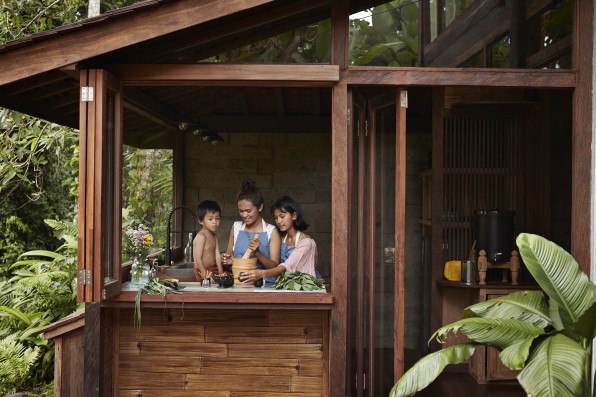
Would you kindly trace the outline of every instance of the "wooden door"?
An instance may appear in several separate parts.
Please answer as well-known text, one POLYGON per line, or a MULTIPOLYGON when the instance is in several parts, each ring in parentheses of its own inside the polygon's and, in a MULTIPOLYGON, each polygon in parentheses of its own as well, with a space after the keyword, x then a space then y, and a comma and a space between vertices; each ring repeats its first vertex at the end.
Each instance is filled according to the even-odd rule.
POLYGON ((354 88, 351 92, 353 121, 353 165, 352 172, 355 177, 352 192, 352 245, 350 275, 351 298, 350 339, 351 364, 349 367, 351 396, 368 396, 387 395, 395 380, 403 373, 404 333, 403 259, 405 231, 405 107, 401 103, 401 90, 388 89, 366 94, 354 88))
POLYGON ((116 78, 103 70, 81 70, 80 150, 79 171, 79 241, 77 294, 79 301, 96 302, 119 293, 121 289, 120 251, 121 217, 122 117, 121 84, 116 78))

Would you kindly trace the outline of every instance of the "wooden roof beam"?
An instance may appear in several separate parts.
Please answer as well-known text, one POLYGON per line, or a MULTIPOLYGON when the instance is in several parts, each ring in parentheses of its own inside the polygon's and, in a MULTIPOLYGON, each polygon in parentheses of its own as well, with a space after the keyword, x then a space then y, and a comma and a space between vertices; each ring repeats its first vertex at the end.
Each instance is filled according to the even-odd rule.
POLYGON ((446 86, 483 86, 537 88, 575 88, 577 71, 560 69, 554 70, 545 70, 494 69, 464 69, 456 68, 448 69, 426 68, 384 68, 360 67, 358 68, 351 68, 342 73, 342 82, 349 84, 368 85, 372 84, 379 85, 446 86))
POLYGON ((66 30, 61 34, 45 40, 31 41, 15 48, 4 51, 0 57, 0 86, 32 76, 80 62, 87 59, 191 27, 273 2, 275 0, 228 0, 224 2, 216 0, 191 0, 182 2, 173 1, 161 3, 159 7, 141 9, 129 14, 124 22, 102 16, 101 24, 86 20, 79 22, 89 24, 84 29, 66 30), (159 20, 166 21, 168 23, 154 23, 159 20), (19 67, 15 68, 16 63, 19 67))
POLYGON ((112 65, 108 67, 121 80, 124 85, 165 86, 176 84, 182 85, 186 84, 199 86, 204 85, 208 82, 213 82, 218 85, 238 86, 245 85, 272 86, 291 86, 320 83, 330 86, 339 81, 339 66, 324 64, 318 65, 290 65, 286 64, 274 65, 234 64, 161 64, 159 65, 112 65))

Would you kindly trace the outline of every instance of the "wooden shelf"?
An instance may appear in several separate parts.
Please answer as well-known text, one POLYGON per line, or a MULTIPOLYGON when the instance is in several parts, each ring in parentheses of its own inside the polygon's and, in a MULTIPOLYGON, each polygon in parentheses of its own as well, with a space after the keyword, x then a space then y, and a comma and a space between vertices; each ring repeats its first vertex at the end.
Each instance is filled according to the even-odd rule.
MULTIPOLYGON (((463 318, 463 312, 465 308, 473 304, 519 291, 540 289, 539 285, 519 285, 513 286, 508 283, 491 283, 484 285, 466 285, 455 281, 437 280, 436 282, 441 290, 442 299, 441 326, 447 325, 463 318)), ((469 372, 479 384, 485 384, 492 381, 514 380, 518 372, 507 369, 499 360, 498 353, 495 349, 478 346, 473 356, 469 361, 469 372)), ((450 346, 454 344, 467 342, 468 340, 465 336, 458 334, 449 337, 444 347, 450 346)))
POLYGON ((509 283, 498 282, 496 283, 487 283, 486 285, 474 284, 472 285, 462 284, 456 281, 443 280, 437 280, 437 284, 442 288, 451 288, 474 289, 493 289, 498 290, 502 289, 515 290, 536 290, 541 288, 537 284, 533 284, 519 285, 514 286, 509 283))

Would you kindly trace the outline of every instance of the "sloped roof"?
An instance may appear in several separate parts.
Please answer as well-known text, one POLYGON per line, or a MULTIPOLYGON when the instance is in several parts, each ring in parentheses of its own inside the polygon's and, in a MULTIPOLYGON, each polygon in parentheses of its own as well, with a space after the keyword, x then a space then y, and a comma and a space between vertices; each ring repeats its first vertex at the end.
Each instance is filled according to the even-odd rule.
MULTIPOLYGON (((11 42, 0 47, 0 105, 63 125, 78 129, 79 117, 79 69, 99 67, 111 70, 109 65, 126 64, 192 64, 214 55, 330 17, 330 0, 150 0, 11 42)), ((330 114, 330 90, 323 88, 303 88, 277 87, 235 90, 231 88, 198 87, 176 88, 136 87, 125 92, 124 129, 155 133, 168 128, 167 123, 156 123, 140 111, 138 104, 131 100, 127 103, 127 96, 150 98, 182 114, 191 109, 203 109, 208 107, 214 116, 225 119, 229 115, 241 116, 247 127, 247 116, 263 111, 260 115, 322 118, 330 114), (225 98, 220 104, 214 103, 212 98, 225 98), (284 106, 271 106, 281 100, 284 106)), ((175 120, 171 120, 171 130, 176 128, 175 120)), ((277 120, 276 125, 283 125, 283 120, 277 120)), ((258 118, 251 123, 259 124, 258 118)), ((235 128, 228 125, 230 132, 235 128)))

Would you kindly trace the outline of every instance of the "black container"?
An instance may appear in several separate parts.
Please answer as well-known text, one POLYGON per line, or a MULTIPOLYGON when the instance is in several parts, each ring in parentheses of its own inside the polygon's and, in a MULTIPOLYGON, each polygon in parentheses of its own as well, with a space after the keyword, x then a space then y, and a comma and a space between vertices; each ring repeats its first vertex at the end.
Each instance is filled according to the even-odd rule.
POLYGON ((515 248, 514 223, 514 212, 493 209, 491 210, 475 211, 475 224, 476 244, 477 252, 485 249, 487 258, 491 262, 506 262, 510 260, 511 252, 515 248))

